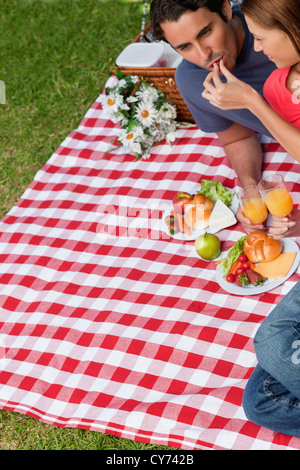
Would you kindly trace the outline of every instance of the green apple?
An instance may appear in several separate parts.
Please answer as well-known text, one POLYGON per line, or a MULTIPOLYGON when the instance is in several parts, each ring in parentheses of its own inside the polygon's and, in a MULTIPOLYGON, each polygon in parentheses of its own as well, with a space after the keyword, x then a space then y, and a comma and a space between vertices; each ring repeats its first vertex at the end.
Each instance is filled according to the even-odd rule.
POLYGON ((221 244, 219 239, 216 235, 209 233, 205 233, 205 234, 198 236, 195 242, 195 248, 197 252, 200 257, 206 260, 214 260, 220 255, 221 251, 221 244))

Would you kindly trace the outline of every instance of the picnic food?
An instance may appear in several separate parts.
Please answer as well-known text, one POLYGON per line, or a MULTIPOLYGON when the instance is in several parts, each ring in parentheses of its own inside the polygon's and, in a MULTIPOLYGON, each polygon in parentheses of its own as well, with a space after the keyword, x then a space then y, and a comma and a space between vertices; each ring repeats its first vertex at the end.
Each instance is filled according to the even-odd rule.
POLYGON ((210 233, 206 233, 199 236, 195 241, 195 248, 200 257, 206 260, 212 260, 216 259, 219 255, 221 251, 221 244, 219 238, 215 235, 210 233))
POLYGON ((220 263, 220 268, 221 266, 223 276, 224 278, 228 275, 232 268, 235 262, 238 260, 239 256, 243 254, 244 243, 247 237, 248 236, 244 236, 237 240, 229 251, 226 257, 227 258, 222 259, 220 263))
POLYGON ((248 278, 250 283, 255 286, 261 286, 267 279, 267 277, 262 276, 260 273, 255 270, 251 269, 246 269, 245 271, 246 275, 248 278))
POLYGON ((221 200, 217 200, 217 201, 211 214, 209 221, 209 227, 210 231, 215 233, 229 226, 233 225, 237 222, 235 217, 233 213, 221 200))
POLYGON ((174 213, 165 218, 165 223, 168 225, 170 234, 174 235, 174 234, 178 232, 179 230, 177 223, 175 219, 174 213))
POLYGON ((185 191, 177 192, 173 199, 173 207, 171 211, 175 218, 175 224, 178 228, 177 231, 173 229, 173 225, 169 223, 169 220, 164 220, 169 229, 169 232, 172 236, 178 232, 186 233, 187 238, 191 238, 191 231, 202 232, 206 230, 212 233, 216 233, 229 226, 234 225, 237 221, 233 212, 226 206, 230 205, 234 195, 234 193, 224 187, 221 183, 208 180, 202 180, 201 188, 205 192, 199 191, 195 194, 191 194, 185 191), (207 194, 212 194, 213 199, 208 196, 207 194))
POLYGON ((184 205, 191 202, 193 198, 194 197, 190 194, 186 192, 180 192, 176 194, 173 199, 173 206, 176 211, 177 212, 181 212, 183 215, 184 211, 184 205))
POLYGON ((221 200, 226 206, 230 206, 235 193, 231 191, 223 186, 222 183, 216 181, 210 180, 202 180, 201 183, 201 191, 198 192, 200 192, 208 197, 214 201, 212 202, 218 202, 216 201, 221 200))
POLYGON ((285 277, 290 270, 294 262, 296 256, 296 252, 290 252, 286 253, 281 253, 278 257, 271 261, 267 262, 263 262, 259 263, 256 267, 256 271, 263 276, 269 279, 275 279, 281 277, 285 277))
POLYGON ((185 208, 184 219, 186 224, 191 228, 198 230, 202 230, 208 227, 209 223, 210 216, 211 216, 214 204, 212 200, 204 195, 199 195, 195 195, 191 203, 186 205, 185 208))
POLYGON ((271 236, 260 230, 252 231, 247 237, 245 241, 243 250, 248 259, 253 263, 272 261, 274 259, 281 253, 282 249, 282 244, 280 240, 276 240, 271 236))
POLYGON ((272 244, 273 238, 260 231, 255 231, 247 236, 241 237, 233 246, 229 251, 226 258, 222 259, 219 263, 223 278, 229 283, 235 283, 241 287, 245 287, 251 285, 256 286, 262 286, 266 280, 271 279, 284 278, 289 272, 292 267, 297 254, 296 251, 282 253, 283 248, 282 243, 272 244), (270 257, 270 261, 263 260, 258 262, 247 254, 253 254, 253 246, 256 239, 262 248, 259 252, 265 254, 263 250, 264 246, 270 257), (253 244, 249 245, 249 240, 253 244))

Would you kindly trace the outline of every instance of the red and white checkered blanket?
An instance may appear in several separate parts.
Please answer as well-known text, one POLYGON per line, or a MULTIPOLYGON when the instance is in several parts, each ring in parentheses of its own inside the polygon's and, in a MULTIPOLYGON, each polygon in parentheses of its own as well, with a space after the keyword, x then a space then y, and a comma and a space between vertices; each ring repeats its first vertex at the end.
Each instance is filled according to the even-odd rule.
MULTIPOLYGON (((177 130, 177 140, 171 149, 165 142, 155 147, 151 159, 135 162, 132 155, 119 152, 103 156, 111 139, 118 135, 119 130, 102 111, 97 99, 83 119, 78 129, 71 133, 36 176, 20 200, 0 222, 0 407, 26 414, 53 425, 89 429, 140 441, 189 449, 300 449, 300 439, 277 434, 247 421, 241 405, 244 388, 256 363, 252 340, 259 325, 272 309, 299 279, 299 270, 284 284, 270 292, 253 296, 228 295, 216 282, 215 262, 205 262, 198 257, 193 242, 182 242, 168 237, 162 230, 161 214, 178 190, 198 190, 201 178, 218 180, 232 189, 239 184, 216 137, 203 134, 197 127, 177 130)), ((283 173, 297 205, 299 201, 299 166, 277 143, 262 137, 265 154, 264 170, 283 173)), ((225 251, 243 234, 240 224, 218 233, 225 251)))

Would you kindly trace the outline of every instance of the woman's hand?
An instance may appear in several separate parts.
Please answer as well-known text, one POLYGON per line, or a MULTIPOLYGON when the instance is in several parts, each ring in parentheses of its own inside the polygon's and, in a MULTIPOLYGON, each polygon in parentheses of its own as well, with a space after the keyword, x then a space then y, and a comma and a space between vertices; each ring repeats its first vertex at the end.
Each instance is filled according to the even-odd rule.
POLYGON ((214 63, 214 71, 208 74, 204 83, 205 90, 201 95, 210 102, 214 106, 224 110, 249 108, 251 101, 256 93, 256 91, 249 85, 233 76, 225 66, 223 60, 221 60, 219 67, 214 63), (220 78, 219 71, 223 74, 227 81, 223 83, 220 78))
POLYGON ((279 218, 274 216, 272 218, 272 225, 269 229, 269 233, 273 236, 274 239, 278 239, 290 237, 295 237, 300 236, 300 210, 295 209, 288 216, 283 218, 279 218))

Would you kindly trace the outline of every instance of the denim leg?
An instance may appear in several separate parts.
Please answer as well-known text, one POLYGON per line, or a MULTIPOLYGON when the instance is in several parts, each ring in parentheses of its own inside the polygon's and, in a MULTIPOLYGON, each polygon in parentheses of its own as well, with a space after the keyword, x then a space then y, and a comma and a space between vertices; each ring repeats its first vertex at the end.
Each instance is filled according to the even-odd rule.
POLYGON ((257 365, 246 386, 243 397, 243 406, 247 419, 260 426, 285 434, 300 437, 300 401, 295 397, 258 365, 257 365))
POLYGON ((300 281, 294 287, 273 310, 263 322, 256 334, 254 340, 254 346, 258 361, 262 369, 279 382, 296 397, 300 399, 300 281))

